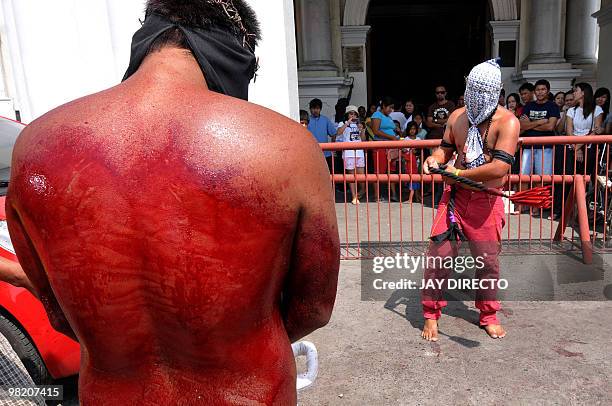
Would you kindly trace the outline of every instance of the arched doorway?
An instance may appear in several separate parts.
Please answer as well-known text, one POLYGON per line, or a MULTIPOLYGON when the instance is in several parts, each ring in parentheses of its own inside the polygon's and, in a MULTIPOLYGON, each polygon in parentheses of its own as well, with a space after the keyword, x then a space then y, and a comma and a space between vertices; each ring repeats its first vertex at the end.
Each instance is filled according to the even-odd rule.
POLYGON ((434 100, 434 87, 439 84, 445 84, 449 93, 449 98, 455 100, 464 91, 464 78, 472 67, 490 55, 490 39, 487 29, 487 24, 491 19, 490 2, 486 0, 472 0, 468 2, 458 2, 454 0, 370 0, 365 24, 372 26, 369 36, 368 47, 368 92, 371 98, 378 98, 388 94, 400 102, 413 97, 422 110, 434 100))

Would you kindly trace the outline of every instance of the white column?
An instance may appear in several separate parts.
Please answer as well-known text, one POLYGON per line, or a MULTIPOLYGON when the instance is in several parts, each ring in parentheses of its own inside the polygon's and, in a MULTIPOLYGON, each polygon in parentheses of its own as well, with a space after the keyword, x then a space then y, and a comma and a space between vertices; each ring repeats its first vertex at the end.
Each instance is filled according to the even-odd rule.
POLYGON ((260 66, 255 83, 251 82, 249 89, 249 101, 259 104, 299 121, 298 86, 297 61, 293 2, 289 0, 247 0, 257 15, 262 31, 262 39, 254 52, 259 59, 260 66))
POLYGON ((494 58, 500 56, 499 50, 501 41, 515 41, 515 59, 512 61, 503 61, 503 65, 508 65, 508 67, 502 67, 502 82, 506 91, 506 94, 517 91, 518 87, 514 85, 511 80, 513 74, 515 74, 518 66, 519 42, 520 20, 510 20, 506 21, 490 21, 489 25, 491 34, 491 54, 494 58))
MULTIPOLYGON (((299 67, 298 71, 299 100, 300 108, 308 110, 308 102, 314 98, 322 99, 323 106, 322 113, 332 119, 335 114, 334 108, 338 99, 347 95, 350 82, 347 78, 339 75, 338 67, 333 60, 332 32, 338 32, 338 26, 332 30, 331 7, 329 0, 296 0, 296 27, 298 42, 299 67)), ((333 20, 334 25, 339 25, 339 18, 333 20)))
POLYGON ((565 0, 537 0, 531 2, 531 20, 530 24, 531 32, 529 38, 530 54, 527 60, 527 64, 558 63, 565 63, 564 52, 565 26, 565 0))
POLYGON ((566 43, 566 57, 568 61, 577 64, 591 64, 596 63, 598 29, 597 22, 591 15, 599 10, 600 0, 567 0, 567 20, 566 43))
POLYGON ((354 79, 351 104, 359 106, 362 105, 367 108, 368 100, 367 85, 366 46, 367 36, 371 27, 366 25, 361 26, 345 26, 341 27, 341 36, 344 58, 343 65, 348 71, 348 75, 354 79))
POLYGON ((337 66, 333 63, 330 21, 330 6, 328 0, 296 0, 298 30, 299 52, 299 71, 332 71, 337 73, 337 66))
POLYGON ((582 70, 575 68, 564 59, 565 51, 566 1, 567 0, 530 0, 529 31, 524 33, 529 42, 529 54, 524 63, 527 67, 517 74, 512 76, 515 86, 527 81, 532 83, 540 79, 547 79, 551 85, 551 92, 566 91, 571 87, 572 81, 582 75, 582 70))
POLYGON ((603 0, 601 9, 592 15, 597 19, 600 30, 599 41, 599 49, 597 75, 597 86, 602 87, 612 88, 612 0, 603 0))
MULTIPOLYGON (((0 16, 2 59, 8 93, 15 103, 14 109, 21 110, 23 122, 29 122, 53 108, 76 98, 116 85, 121 79, 128 65, 132 35, 140 26, 138 20, 144 18, 144 0, 94 0, 47 2, 36 0, 2 0, 0 16)), ((298 119, 297 66, 295 44, 293 2, 289 0, 248 0, 252 5, 261 23, 263 38, 256 51, 261 66, 257 82, 250 87, 250 101, 260 104, 293 118, 298 119)), ((2 103, 0 94, 0 109, 8 110, 2 103)))

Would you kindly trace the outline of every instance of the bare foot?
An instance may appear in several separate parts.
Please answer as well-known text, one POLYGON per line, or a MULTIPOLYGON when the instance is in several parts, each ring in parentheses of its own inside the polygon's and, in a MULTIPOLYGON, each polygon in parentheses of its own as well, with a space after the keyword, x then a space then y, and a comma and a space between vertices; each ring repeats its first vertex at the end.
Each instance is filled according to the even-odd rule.
POLYGON ((483 327, 489 336, 494 339, 500 338, 504 338, 506 334, 506 333, 502 326, 500 325, 487 325, 483 327))
POLYGON ((426 319, 422 333, 422 338, 428 341, 434 341, 432 342, 438 341, 438 327, 437 320, 431 319, 426 319))

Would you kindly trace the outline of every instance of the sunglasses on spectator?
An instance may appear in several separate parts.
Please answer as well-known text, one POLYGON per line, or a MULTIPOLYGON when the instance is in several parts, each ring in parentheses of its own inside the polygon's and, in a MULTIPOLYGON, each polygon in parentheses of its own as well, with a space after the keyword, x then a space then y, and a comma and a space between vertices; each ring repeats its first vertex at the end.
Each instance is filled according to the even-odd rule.
POLYGON ((444 91, 436 91, 436 94, 445 94, 448 92, 444 91))

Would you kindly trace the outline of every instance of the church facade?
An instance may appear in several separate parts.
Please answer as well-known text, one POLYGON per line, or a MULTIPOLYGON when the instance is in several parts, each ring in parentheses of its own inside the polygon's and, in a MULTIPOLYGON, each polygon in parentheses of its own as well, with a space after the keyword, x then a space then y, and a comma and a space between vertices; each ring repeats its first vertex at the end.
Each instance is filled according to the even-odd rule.
MULTIPOLYGON (((309 100, 315 97, 323 99, 325 113, 332 117, 337 99, 350 93, 351 104, 366 105, 393 90, 388 85, 386 89, 377 89, 372 71, 378 70, 378 77, 393 73, 391 65, 405 59, 409 49, 415 49, 416 56, 429 45, 418 37, 430 37, 436 29, 423 28, 407 41, 401 37, 401 29, 407 30, 420 20, 410 19, 410 13, 422 15, 421 20, 430 14, 434 19, 451 6, 450 2, 417 2, 410 0, 294 0, 298 64, 299 108, 306 108, 309 100), (373 57, 372 42, 376 29, 385 30, 392 24, 399 25, 399 34, 389 34, 384 42, 393 57, 373 57), (401 19, 393 20, 393 14, 402 15, 401 19)), ((483 14, 488 20, 478 22, 485 32, 478 40, 482 58, 502 57, 504 86, 507 94, 517 90, 522 83, 543 78, 551 81, 551 91, 568 91, 574 81, 586 81, 595 86, 612 87, 612 0, 487 0, 482 3, 483 14)), ((406 81, 417 83, 427 71, 441 65, 455 63, 442 55, 434 57, 429 56, 405 69, 406 81)), ((451 31, 444 41, 455 40, 451 31)), ((471 2, 453 2, 463 4, 469 9, 471 2)), ((395 83, 404 82, 400 73, 395 83)), ((455 47, 464 47, 459 41, 455 47)), ((472 64, 479 62, 475 56, 472 64)))

